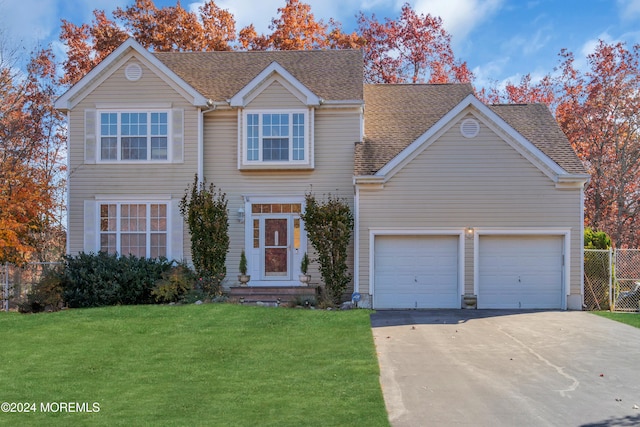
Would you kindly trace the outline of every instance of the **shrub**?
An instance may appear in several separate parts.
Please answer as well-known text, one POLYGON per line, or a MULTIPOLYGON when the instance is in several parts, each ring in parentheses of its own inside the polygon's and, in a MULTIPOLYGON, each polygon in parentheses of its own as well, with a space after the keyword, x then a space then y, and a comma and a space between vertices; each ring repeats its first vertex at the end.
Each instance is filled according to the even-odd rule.
POLYGON ((181 263, 174 266, 169 270, 164 272, 161 279, 156 282, 151 292, 157 302, 162 303, 178 302, 182 300, 188 292, 194 289, 195 281, 195 274, 186 264, 181 263))
POLYGON ((18 310, 23 313, 35 313, 45 311, 57 311, 63 306, 63 289, 61 279, 61 268, 55 268, 46 271, 39 282, 35 285, 27 295, 27 300, 18 306, 18 310))
POLYGON ((171 264, 165 259, 153 259, 139 258, 132 255, 125 257, 119 257, 101 252, 97 254, 80 253, 76 256, 65 256, 65 264, 61 276, 61 281, 64 301, 71 307, 93 307, 111 305, 149 304, 154 302, 151 292, 156 281, 160 279, 163 273, 169 269, 171 264))
POLYGON ((324 202, 318 203, 312 193, 305 196, 306 204, 305 213, 301 214, 309 239, 317 254, 320 267, 320 272, 330 300, 335 304, 339 304, 348 284, 351 280, 351 275, 348 271, 347 261, 348 249, 354 224, 353 216, 347 203, 343 200, 329 195, 324 202))
POLYGON ((309 260, 308 254, 305 252, 302 258, 301 263, 300 269, 302 274, 305 275, 307 275, 309 264, 310 261, 309 260))
POLYGON ((589 227, 585 227, 584 232, 584 249, 609 249, 611 246, 611 239, 604 231, 600 231, 594 230, 589 227))
POLYGON ((244 249, 242 249, 239 264, 239 270, 240 274, 245 275, 247 274, 247 262, 246 255, 244 249))
POLYGON ((211 183, 208 187, 205 182, 199 183, 196 175, 193 183, 187 190, 180 203, 180 212, 187 222, 191 237, 191 249, 192 259, 196 273, 204 282, 202 289, 210 298, 221 294, 221 284, 226 275, 226 255, 229 249, 227 202, 225 193, 220 190, 216 191, 216 187, 211 183))

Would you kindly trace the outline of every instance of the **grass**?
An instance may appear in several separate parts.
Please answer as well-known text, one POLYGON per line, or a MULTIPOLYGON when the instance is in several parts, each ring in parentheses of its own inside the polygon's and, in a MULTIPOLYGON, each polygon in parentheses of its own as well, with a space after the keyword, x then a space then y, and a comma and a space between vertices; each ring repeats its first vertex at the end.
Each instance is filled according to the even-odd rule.
POLYGON ((626 312, 618 312, 598 311, 593 313, 603 317, 623 323, 633 326, 640 329, 640 313, 634 312, 624 313, 626 312))
POLYGON ((38 413, 0 413, 0 425, 121 425, 306 426, 389 425, 379 382, 379 370, 370 325, 369 312, 364 310, 338 312, 250 307, 226 304, 179 306, 126 306, 65 311, 51 314, 25 315, 0 312, 0 402, 36 402, 38 413), (48 402, 99 403, 99 413, 40 413, 40 404, 48 402))

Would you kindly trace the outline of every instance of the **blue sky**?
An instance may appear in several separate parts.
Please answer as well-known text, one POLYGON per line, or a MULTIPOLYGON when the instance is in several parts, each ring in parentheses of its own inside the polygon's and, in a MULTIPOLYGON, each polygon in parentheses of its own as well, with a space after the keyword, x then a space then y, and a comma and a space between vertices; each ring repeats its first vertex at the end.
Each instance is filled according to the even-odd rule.
MULTIPOLYGON (((640 0, 413 0, 409 2, 417 12, 439 16, 443 19, 445 27, 453 37, 453 46, 456 57, 467 62, 476 76, 476 86, 483 87, 494 81, 501 83, 508 81, 518 82, 522 75, 530 73, 535 80, 552 71, 558 63, 558 54, 563 47, 574 53, 579 64, 584 63, 585 55, 591 52, 599 38, 608 42, 623 41, 630 45, 640 43, 640 0)), ((109 14, 116 7, 131 4, 134 0, 0 0, 0 26, 13 44, 20 43, 30 49, 36 44, 54 43, 54 49, 61 53, 62 46, 57 42, 61 18, 78 24, 91 21, 93 9, 105 9, 109 14)), ((355 17, 360 10, 368 15, 374 12, 380 21, 385 17, 397 18, 404 0, 307 0, 316 18, 327 22, 331 17, 342 23, 345 30, 355 30, 355 17)), ((277 15, 277 8, 283 6, 286 0, 218 0, 216 4, 231 11, 235 16, 238 30, 252 22, 259 31, 266 32, 271 19, 277 15)), ((197 8, 199 2, 192 0, 181 0, 184 8, 197 8)), ((175 0, 155 0, 157 7, 175 4, 175 0)))

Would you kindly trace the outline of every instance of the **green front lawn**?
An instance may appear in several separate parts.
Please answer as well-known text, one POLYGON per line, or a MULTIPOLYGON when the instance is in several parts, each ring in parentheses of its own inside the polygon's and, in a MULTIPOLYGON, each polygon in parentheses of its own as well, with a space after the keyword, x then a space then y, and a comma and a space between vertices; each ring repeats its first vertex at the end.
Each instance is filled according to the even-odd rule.
POLYGON ((603 317, 609 318, 609 319, 628 324, 637 328, 640 328, 640 313, 632 312, 628 313, 622 312, 614 312, 598 311, 593 313, 603 317))
POLYGON ((179 306, 131 306, 70 310, 52 314, 22 315, 15 313, 0 313, 0 402, 36 403, 36 413, 0 413, 0 425, 125 425, 302 426, 389 425, 379 382, 379 369, 367 310, 336 312, 239 306, 227 304, 179 306), (59 409, 61 402, 77 402, 81 411, 83 402, 93 411, 96 402, 100 412, 41 412, 41 405, 49 405, 49 411, 59 409))

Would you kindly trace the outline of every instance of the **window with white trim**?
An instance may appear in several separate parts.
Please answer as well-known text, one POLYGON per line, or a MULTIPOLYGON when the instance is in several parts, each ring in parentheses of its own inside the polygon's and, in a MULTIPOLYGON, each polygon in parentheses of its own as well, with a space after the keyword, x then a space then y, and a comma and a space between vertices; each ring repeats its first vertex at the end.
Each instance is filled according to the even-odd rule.
POLYGON ((295 164, 309 164, 310 151, 309 134, 309 114, 307 110, 291 111, 274 110, 270 111, 254 111, 250 110, 244 112, 244 134, 243 163, 247 165, 254 164, 280 164, 284 163, 295 164))
POLYGON ((100 251, 125 255, 134 255, 138 257, 155 258, 168 256, 167 245, 168 240, 167 235, 167 218, 168 205, 164 203, 109 203, 99 203, 100 226, 100 251))
POLYGON ((104 161, 168 161, 169 125, 169 113, 165 111, 129 111, 125 112, 101 111, 99 115, 99 160, 104 161))

